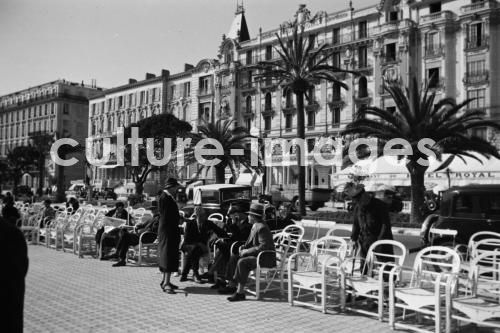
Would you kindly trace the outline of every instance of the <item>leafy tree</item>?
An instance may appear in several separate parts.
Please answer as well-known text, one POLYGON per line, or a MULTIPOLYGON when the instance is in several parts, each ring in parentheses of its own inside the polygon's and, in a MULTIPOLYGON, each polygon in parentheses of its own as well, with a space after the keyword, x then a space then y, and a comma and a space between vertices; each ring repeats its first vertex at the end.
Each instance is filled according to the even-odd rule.
MULTIPOLYGON (((171 114, 160 114, 140 120, 139 122, 132 124, 124 130, 125 140, 131 137, 131 131, 132 127, 138 127, 139 137, 144 139, 149 138, 153 138, 155 156, 159 159, 163 157, 164 143, 164 138, 170 138, 172 143, 172 155, 169 163, 166 167, 175 167, 176 147, 176 138, 181 137, 185 138, 190 136, 190 132, 192 128, 190 124, 177 118, 171 114)), ((125 151, 125 163, 135 185, 136 194, 142 195, 144 187, 147 177, 151 172, 160 170, 160 167, 155 166, 150 163, 147 158, 146 147, 146 141, 143 145, 139 146, 138 162, 138 166, 132 166, 131 146, 126 144, 125 151)))
MULTIPOLYGON (((487 157, 493 156, 500 158, 498 151, 490 142, 471 134, 473 129, 490 127, 496 129, 500 129, 500 124, 484 119, 485 114, 483 110, 473 109, 464 109, 473 99, 469 99, 457 104, 452 98, 446 98, 436 101, 436 92, 429 89, 427 84, 420 90, 417 81, 414 77, 410 82, 409 88, 404 88, 397 82, 386 82, 384 86, 395 102, 397 110, 393 113, 389 110, 372 106, 361 109, 356 119, 345 128, 341 135, 357 137, 376 138, 379 144, 377 155, 382 155, 382 148, 389 140, 397 138, 405 140, 410 144, 412 153, 400 155, 400 158, 406 157, 407 162, 406 166, 410 174, 411 180, 412 209, 411 214, 411 222, 422 222, 423 218, 421 208, 424 202, 424 176, 428 167, 416 162, 420 159, 428 160, 428 156, 418 148, 418 143, 423 139, 431 139, 436 143, 429 148, 440 161, 443 153, 448 153, 463 159, 463 156, 478 159, 471 152, 479 153, 487 157)), ((444 162, 443 167, 450 163, 450 159, 444 162)))
POLYGON ((9 171, 8 176, 12 178, 13 182, 14 188, 17 187, 20 182, 22 176, 26 173, 32 172, 36 168, 37 164, 36 156, 37 152, 35 148, 31 146, 19 146, 7 152, 7 164, 9 171))
MULTIPOLYGON (((237 171, 242 164, 246 168, 260 173, 260 166, 251 166, 251 153, 248 148, 251 136, 245 127, 237 127, 233 128, 233 121, 220 119, 213 123, 206 123, 198 127, 199 134, 193 141, 195 144, 197 140, 206 139, 215 139, 221 144, 224 154, 217 156, 204 156, 205 160, 218 159, 222 161, 215 166, 216 183, 225 183, 225 172, 226 166, 230 168, 234 180, 237 180, 237 171), (230 152, 234 149, 243 151, 245 155, 235 155, 230 152)), ((200 171, 207 168, 203 166, 200 171)), ((205 147, 210 148, 210 144, 205 147)))
MULTIPOLYGON (((280 59, 276 61, 263 61, 258 64, 258 69, 262 72, 257 76, 257 80, 275 79, 285 90, 290 89, 296 97, 297 121, 297 138, 304 140, 305 138, 304 96, 309 99, 307 92, 322 80, 328 81, 345 89, 349 87, 339 79, 339 73, 355 73, 328 64, 328 60, 332 58, 334 52, 325 52, 326 43, 314 50, 314 43, 307 38, 304 38, 304 30, 303 25, 299 26, 296 22, 293 29, 293 35, 291 39, 287 37, 283 38, 276 34, 280 48, 274 48, 278 54, 280 59)), ((305 153, 305 147, 300 147, 297 151, 298 179, 299 202, 300 206, 300 214, 305 216, 305 166, 302 165, 300 155, 305 153)))
POLYGON ((36 131, 29 133, 30 139, 30 145, 34 148, 35 152, 35 158, 37 162, 37 167, 39 178, 38 193, 43 193, 45 173, 45 164, 48 154, 49 156, 51 146, 54 141, 54 135, 46 131, 36 131))

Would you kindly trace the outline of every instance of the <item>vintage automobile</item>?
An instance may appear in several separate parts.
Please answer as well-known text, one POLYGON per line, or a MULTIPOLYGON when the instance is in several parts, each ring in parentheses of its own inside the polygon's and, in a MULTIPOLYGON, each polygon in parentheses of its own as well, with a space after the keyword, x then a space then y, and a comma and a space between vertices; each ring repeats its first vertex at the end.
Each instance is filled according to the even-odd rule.
POLYGON ((457 234, 455 238, 444 235, 435 237, 432 244, 437 245, 467 244, 471 236, 475 233, 481 231, 489 231, 500 232, 500 185, 469 185, 460 187, 453 187, 442 193, 442 198, 438 214, 431 214, 424 222, 421 229, 421 237, 423 245, 430 245, 429 231, 431 227, 438 229, 448 229, 457 230, 457 234))
POLYGON ((201 204, 208 215, 215 213, 221 213, 225 215, 231 203, 237 203, 241 205, 246 209, 249 208, 252 198, 252 189, 250 186, 229 184, 213 184, 211 185, 205 185, 194 187, 193 192, 193 200, 190 200, 182 209, 187 216, 191 215, 194 209, 194 205, 201 204))

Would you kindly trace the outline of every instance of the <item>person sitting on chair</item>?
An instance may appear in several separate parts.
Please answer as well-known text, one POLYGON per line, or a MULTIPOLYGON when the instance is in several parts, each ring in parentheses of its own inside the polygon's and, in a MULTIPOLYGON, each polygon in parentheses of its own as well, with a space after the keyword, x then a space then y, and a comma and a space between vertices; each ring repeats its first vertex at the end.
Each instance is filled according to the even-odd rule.
MULTIPOLYGON (((261 204, 255 203, 250 206, 249 216, 249 223, 253 225, 250 234, 245 244, 239 250, 239 254, 233 254, 230 259, 227 266, 226 277, 229 282, 228 286, 219 290, 219 293, 225 294, 228 293, 235 293, 231 296, 227 298, 230 302, 245 300, 244 289, 250 272, 257 267, 257 257, 260 252, 268 250, 275 251, 272 233, 267 225, 263 222, 265 206, 261 204)), ((276 257, 275 253, 270 254, 262 257, 260 264, 264 267, 274 267, 276 264, 276 257)))
POLYGON ((3 200, 4 206, 2 209, 2 216, 6 222, 7 222, 15 226, 16 226, 17 221, 21 216, 18 209, 16 208, 14 204, 14 200, 12 196, 6 196, 3 200))
POLYGON ((201 257, 209 251, 207 244, 212 231, 214 233, 219 237, 228 237, 226 232, 211 221, 207 220, 206 215, 201 206, 196 206, 193 216, 185 222, 184 239, 180 249, 184 252, 184 265, 181 274, 180 282, 185 282, 190 269, 193 269, 195 281, 201 283, 201 279, 199 275, 199 261, 201 257))
MULTIPOLYGON (((225 272, 227 264, 231 255, 230 250, 233 243, 238 242, 245 242, 249 237, 252 226, 248 221, 248 217, 244 212, 243 207, 239 205, 231 205, 227 212, 228 220, 225 226, 226 232, 230 235, 229 238, 217 238, 215 241, 216 251, 213 263, 208 272, 202 277, 210 279, 210 277, 214 276, 216 272, 225 272)), ((220 278, 214 279, 216 284, 210 287, 213 289, 217 289, 226 285, 225 280, 220 278)))
MULTIPOLYGON (((125 210, 123 202, 118 202, 115 204, 115 208, 108 212, 105 216, 110 217, 121 219, 129 221, 129 225, 133 225, 132 220, 129 216, 128 212, 125 210)), ((120 228, 114 228, 105 234, 103 240, 103 246, 110 247, 115 247, 118 241, 120 228)), ((104 227, 101 227, 96 233, 95 237, 97 246, 99 247, 101 243, 101 239, 104 233, 104 227)), ((115 255, 102 257, 99 259, 104 260, 112 258, 117 258, 117 252, 115 255)))
POLYGON ((44 208, 42 214, 42 221, 40 225, 41 228, 45 227, 44 226, 44 222, 47 221, 53 220, 55 217, 55 211, 51 206, 51 201, 50 199, 46 199, 44 202, 44 208))
POLYGON ((139 240, 142 234, 147 232, 148 233, 143 235, 142 241, 146 243, 152 243, 156 240, 157 236, 160 215, 157 212, 153 217, 146 221, 142 223, 135 225, 133 232, 129 233, 127 229, 124 228, 119 230, 119 236, 116 247, 116 255, 119 259, 119 261, 111 266, 118 267, 126 265, 126 257, 128 250, 130 246, 135 246, 139 244, 139 240))

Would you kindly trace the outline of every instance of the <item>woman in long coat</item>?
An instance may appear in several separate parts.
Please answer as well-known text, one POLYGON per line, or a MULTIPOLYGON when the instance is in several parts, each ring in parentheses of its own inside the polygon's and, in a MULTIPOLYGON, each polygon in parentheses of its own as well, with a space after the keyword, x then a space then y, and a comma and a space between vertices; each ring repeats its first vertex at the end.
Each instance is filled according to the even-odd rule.
POLYGON ((180 185, 176 179, 170 178, 166 182, 165 190, 160 197, 159 202, 159 209, 160 217, 158 233, 159 244, 158 248, 159 256, 159 267, 161 272, 163 272, 163 278, 160 285, 163 290, 169 293, 173 293, 178 287, 170 282, 171 272, 178 272, 180 253, 179 255, 180 233, 179 222, 180 218, 178 206, 174 198, 177 189, 180 185))

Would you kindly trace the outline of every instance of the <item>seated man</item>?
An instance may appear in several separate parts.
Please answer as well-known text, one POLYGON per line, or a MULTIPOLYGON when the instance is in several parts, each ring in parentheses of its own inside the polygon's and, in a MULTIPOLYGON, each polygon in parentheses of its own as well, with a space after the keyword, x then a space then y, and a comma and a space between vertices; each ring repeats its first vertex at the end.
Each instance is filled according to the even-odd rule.
POLYGON ((119 233, 119 237, 116 248, 116 252, 115 256, 119 258, 118 262, 112 265, 114 267, 126 266, 126 257, 129 247, 138 245, 140 237, 144 232, 149 232, 143 236, 142 241, 146 243, 153 243, 157 236, 160 215, 157 212, 153 217, 146 221, 142 223, 135 225, 133 232, 129 233, 127 229, 120 229, 119 233))
POLYGON ((181 274, 180 282, 185 282, 190 269, 193 269, 195 281, 202 282, 198 271, 199 269, 199 261, 202 256, 208 252, 207 244, 212 232, 216 234, 219 237, 228 237, 226 232, 212 222, 207 220, 206 215, 201 206, 197 206, 193 215, 191 218, 186 220, 184 235, 184 239, 180 249, 184 252, 184 263, 181 274))
POLYGON ((51 206, 51 201, 50 199, 46 199, 44 202, 44 207, 42 213, 42 217, 41 215, 42 221, 40 225, 40 228, 43 228, 44 226, 45 221, 49 221, 54 219, 55 217, 55 211, 51 206))
MULTIPOLYGON (((225 272, 227 264, 231 255, 230 250, 233 243, 238 242, 244 242, 248 239, 252 225, 248 222, 248 218, 240 205, 231 205, 227 213, 228 221, 225 226, 225 231, 230 235, 229 238, 219 238, 215 240, 216 251, 213 263, 208 272, 202 277, 210 278, 217 272, 225 272)), ((210 288, 215 289, 226 286, 225 280, 220 278, 215 281, 216 283, 210 288)))
MULTIPOLYGON (((250 272, 257 267, 257 257, 260 252, 267 250, 275 251, 272 233, 267 225, 263 222, 264 212, 264 205, 260 204, 252 204, 249 213, 249 223, 253 225, 250 234, 245 244, 240 249, 238 255, 234 254, 231 257, 227 266, 226 277, 229 281, 228 286, 219 290, 220 293, 235 293, 227 299, 231 302, 245 300, 244 288, 250 272)), ((264 267, 274 267, 276 264, 276 256, 274 252, 272 255, 266 255, 261 258, 261 265, 264 267)))
MULTIPOLYGON (((129 225, 133 225, 131 217, 129 220, 129 213, 125 210, 123 202, 118 202, 115 204, 115 208, 108 212, 106 215, 108 217, 123 219, 128 221, 129 225)), ((110 247, 115 247, 117 243, 119 235, 120 228, 115 228, 105 234, 103 241, 103 246, 110 247)), ((104 227, 101 227, 96 233, 95 237, 97 246, 99 247, 101 243, 101 239, 104 233, 104 227)), ((109 257, 100 257, 101 260, 109 259, 109 257)))

